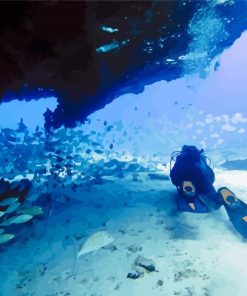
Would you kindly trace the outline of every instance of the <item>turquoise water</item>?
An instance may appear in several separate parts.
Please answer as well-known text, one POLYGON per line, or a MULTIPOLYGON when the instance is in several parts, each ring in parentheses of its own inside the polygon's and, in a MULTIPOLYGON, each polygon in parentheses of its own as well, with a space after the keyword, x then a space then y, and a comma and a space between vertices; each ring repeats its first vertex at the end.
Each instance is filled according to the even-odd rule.
MULTIPOLYGON (((88 117, 85 123, 79 123, 73 128, 60 127, 47 132, 44 128, 44 113, 48 107, 52 112, 57 106, 57 98, 39 98, 30 102, 14 101, 0 104, 0 146, 1 150, 0 185, 0 296, 20 295, 76 295, 200 295, 246 295, 245 279, 247 274, 246 263, 246 242, 234 229, 222 209, 217 212, 205 214, 178 213, 175 202, 176 191, 169 180, 169 163, 171 153, 186 144, 194 145, 205 150, 213 158, 216 177, 216 187, 229 185, 243 200, 247 199, 246 175, 247 115, 246 101, 247 61, 247 33, 243 32, 233 45, 212 60, 209 53, 228 35, 224 20, 211 9, 195 14, 188 29, 192 39, 188 52, 178 58, 183 61, 184 74, 182 78, 168 82, 160 81, 146 86, 143 92, 137 95, 129 93, 120 97, 88 117), (88 251, 77 260, 78 252, 89 238, 88 251), (146 269, 139 264, 140 260, 156 268, 146 269), (140 278, 132 279, 135 273, 141 274, 140 278), (90 237, 96 233, 95 237, 90 242, 90 237), (111 243, 107 234, 112 238, 111 243)), ((177 63, 172 56, 163 63, 177 63)))

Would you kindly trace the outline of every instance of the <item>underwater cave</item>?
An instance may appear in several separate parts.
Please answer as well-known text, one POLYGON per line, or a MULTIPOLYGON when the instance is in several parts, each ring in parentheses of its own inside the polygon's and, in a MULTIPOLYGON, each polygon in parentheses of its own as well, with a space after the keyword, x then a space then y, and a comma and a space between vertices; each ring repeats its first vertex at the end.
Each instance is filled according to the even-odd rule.
POLYGON ((144 295, 245 296, 247 292, 245 281, 247 271, 245 259, 247 255, 247 87, 247 2, 234 0, 179 1, 74 1, 51 0, 47 1, 1 1, 0 6, 0 160, 0 296, 79 296, 144 295))

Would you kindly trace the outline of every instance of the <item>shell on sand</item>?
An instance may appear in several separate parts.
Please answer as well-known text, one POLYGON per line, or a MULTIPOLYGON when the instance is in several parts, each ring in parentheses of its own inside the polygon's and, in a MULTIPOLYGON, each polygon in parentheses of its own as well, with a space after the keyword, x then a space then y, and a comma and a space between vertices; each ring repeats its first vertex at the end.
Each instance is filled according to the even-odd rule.
POLYGON ((80 256, 88 253, 94 251, 96 251, 101 248, 113 242, 114 240, 114 239, 108 232, 104 231, 99 231, 90 236, 88 238, 82 246, 78 253, 77 258, 79 259, 80 256))

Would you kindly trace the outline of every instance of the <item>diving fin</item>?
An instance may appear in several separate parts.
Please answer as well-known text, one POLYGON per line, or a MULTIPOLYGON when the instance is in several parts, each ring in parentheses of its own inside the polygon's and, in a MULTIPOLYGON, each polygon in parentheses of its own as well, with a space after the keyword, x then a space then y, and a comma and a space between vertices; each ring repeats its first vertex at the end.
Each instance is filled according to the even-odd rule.
POLYGON ((243 237, 247 238, 247 204, 246 204, 238 198, 237 197, 233 192, 226 187, 223 187, 218 189, 218 194, 226 210, 230 220, 235 228, 243 237))

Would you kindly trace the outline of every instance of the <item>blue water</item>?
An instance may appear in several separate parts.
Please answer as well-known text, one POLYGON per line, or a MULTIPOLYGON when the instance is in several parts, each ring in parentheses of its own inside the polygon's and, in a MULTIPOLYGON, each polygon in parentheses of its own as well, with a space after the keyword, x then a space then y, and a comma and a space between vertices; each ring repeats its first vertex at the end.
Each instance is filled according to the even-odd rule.
MULTIPOLYGON (((190 33, 194 38, 191 43, 189 52, 183 58, 185 75, 181 78, 170 82, 160 81, 146 87, 140 95, 126 94, 89 116, 85 123, 78 123, 76 128, 61 127, 48 133, 44 128, 44 112, 49 108, 52 112, 57 106, 57 98, 40 98, 30 101, 14 101, 0 104, 0 164, 0 202, 12 198, 7 205, 0 204, 0 273, 0 295, 42 295, 95 295, 247 295, 243 279, 247 274, 246 264, 241 262, 246 256, 246 243, 233 228, 222 211, 216 213, 192 216, 178 213, 175 203, 176 191, 168 180, 170 154, 187 143, 204 149, 212 157, 218 177, 216 186, 231 185, 245 199, 247 195, 246 180, 247 110, 246 106, 247 86, 247 32, 243 33, 230 48, 226 48, 222 54, 209 61, 207 55, 211 48, 227 35, 221 18, 210 12, 205 12, 203 18, 196 16, 192 19, 190 33), (86 255, 79 261, 75 261, 78 250, 88 237, 100 230, 108 231, 114 238, 113 243, 86 255), (138 271, 136 267, 139 255, 156 268, 157 272, 138 271), (138 272, 143 275, 135 281, 126 275, 138 272), (4 242, 3 234, 12 234, 11 240, 4 242), (206 22, 209 33, 202 34, 206 22), (12 222, 17 217, 22 220, 17 223, 12 222), (231 275, 231 268, 236 272, 231 275)), ((172 58, 165 62, 174 63, 172 58)))

